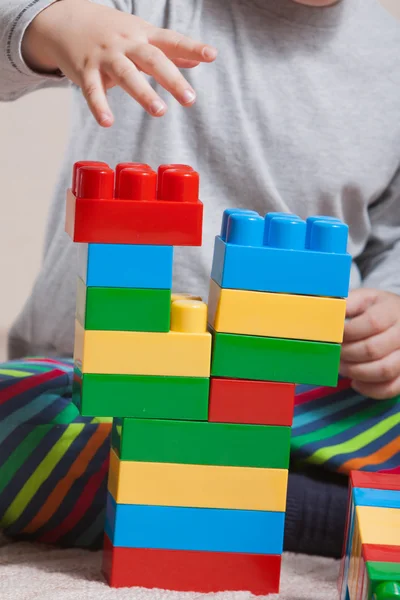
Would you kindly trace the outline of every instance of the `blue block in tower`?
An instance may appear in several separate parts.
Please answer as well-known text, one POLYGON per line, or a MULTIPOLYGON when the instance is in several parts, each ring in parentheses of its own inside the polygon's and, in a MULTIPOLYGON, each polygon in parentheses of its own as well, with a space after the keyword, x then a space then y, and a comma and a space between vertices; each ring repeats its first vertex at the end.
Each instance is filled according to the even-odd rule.
POLYGON ((110 244, 81 244, 79 248, 78 263, 79 275, 88 287, 97 287, 163 289, 171 289, 172 285, 173 253, 173 246, 110 244))
POLYGON ((226 288, 281 293, 336 297, 342 298, 347 297, 350 279, 351 257, 347 252, 348 227, 337 218, 319 216, 311 217, 304 222, 299 216, 282 213, 269 213, 263 218, 254 211, 230 209, 224 212, 220 237, 216 237, 212 270, 212 278, 221 287, 226 288))

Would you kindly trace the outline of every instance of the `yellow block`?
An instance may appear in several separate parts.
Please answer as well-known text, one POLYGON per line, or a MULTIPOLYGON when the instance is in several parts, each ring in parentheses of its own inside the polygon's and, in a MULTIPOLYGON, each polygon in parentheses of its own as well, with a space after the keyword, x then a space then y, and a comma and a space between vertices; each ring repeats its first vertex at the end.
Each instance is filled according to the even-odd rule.
POLYGON ((285 512, 288 471, 283 469, 270 469, 239 467, 218 466, 120 461, 113 449, 110 458, 110 466, 108 488, 117 503, 206 508, 220 508, 285 512))
POLYGON ((91 331, 85 331, 76 319, 75 326, 75 339, 74 358, 76 364, 83 373, 126 374, 172 376, 210 377, 211 347, 211 334, 207 332, 199 333, 188 333, 173 331, 167 333, 151 332, 91 331))
POLYGON ((248 291, 221 288, 211 279, 208 304, 208 322, 215 330, 220 332, 273 337, 342 343, 346 306, 346 301, 342 299, 271 293, 248 291))
POLYGON ((356 506, 356 510, 362 544, 368 544, 389 545, 400 546, 400 509, 375 507, 356 506))

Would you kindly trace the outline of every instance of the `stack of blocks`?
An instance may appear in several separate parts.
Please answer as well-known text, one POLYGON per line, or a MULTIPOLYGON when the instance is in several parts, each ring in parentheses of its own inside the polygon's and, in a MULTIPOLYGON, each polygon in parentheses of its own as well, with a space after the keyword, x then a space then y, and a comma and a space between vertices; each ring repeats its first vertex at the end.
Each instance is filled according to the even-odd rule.
POLYGON ((209 421, 223 423, 237 423, 239 428, 248 428, 250 435, 260 441, 256 455, 244 457, 244 465, 250 469, 262 466, 270 491, 264 498, 264 505, 260 506, 261 488, 253 496, 248 508, 256 511, 260 509, 257 527, 262 531, 268 517, 268 536, 263 530, 263 546, 248 549, 264 554, 266 562, 276 560, 275 565, 268 563, 269 572, 276 570, 275 586, 279 580, 279 561, 283 544, 283 530, 295 382, 331 386, 337 383, 340 352, 345 316, 345 301, 348 291, 351 258, 346 252, 348 230, 339 220, 313 216, 305 222, 295 215, 269 212, 264 219, 253 211, 232 209, 224 212, 220 236, 216 238, 209 297, 208 320, 213 336, 213 349, 210 392, 209 421), (280 476, 280 488, 272 482, 280 476))
POLYGON ((348 511, 344 552, 339 583, 340 600, 400 600, 400 475, 359 472, 352 472, 350 478, 349 506, 348 511))
POLYGON ((163 165, 156 174, 148 165, 120 164, 115 173, 104 163, 76 163, 74 170, 72 189, 68 191, 66 229, 73 240, 80 243, 75 346, 75 399, 83 415, 113 418, 103 570, 111 586, 138 586, 207 593, 228 590, 247 590, 259 596, 279 591, 279 586, 295 383, 336 385, 351 261, 346 251, 347 227, 337 219, 314 217, 305 222, 293 215, 270 213, 264 219, 252 211, 225 210, 220 237, 216 237, 207 323, 207 307, 197 297, 171 294, 173 245, 201 245, 202 205, 198 198, 198 174, 186 165, 163 165))

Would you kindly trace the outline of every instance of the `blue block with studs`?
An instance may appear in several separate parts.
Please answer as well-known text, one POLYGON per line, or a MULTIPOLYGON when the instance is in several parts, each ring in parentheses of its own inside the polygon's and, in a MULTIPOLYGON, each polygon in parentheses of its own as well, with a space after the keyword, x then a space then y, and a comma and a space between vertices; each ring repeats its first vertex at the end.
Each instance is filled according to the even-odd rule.
POLYGON ((313 216, 304 221, 298 216, 285 213, 268 213, 264 218, 254 211, 235 209, 229 209, 224 212, 220 236, 216 236, 211 278, 222 288, 344 298, 348 296, 352 258, 347 252, 348 226, 335 217, 313 216))

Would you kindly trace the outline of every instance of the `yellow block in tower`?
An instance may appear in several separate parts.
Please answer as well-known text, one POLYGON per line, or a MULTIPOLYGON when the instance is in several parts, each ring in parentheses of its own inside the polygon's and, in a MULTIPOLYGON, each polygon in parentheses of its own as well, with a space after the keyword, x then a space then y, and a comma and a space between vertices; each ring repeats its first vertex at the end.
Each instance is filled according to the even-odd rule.
POLYGON ((208 323, 218 332, 316 341, 341 343, 343 338, 346 304, 345 299, 271 293, 221 288, 217 283, 211 279, 208 304, 208 323))
POLYGON ((279 469, 181 464, 120 461, 113 449, 110 456, 110 464, 108 489, 118 504, 136 504, 166 506, 254 510, 280 512, 285 512, 288 472, 284 469, 279 469))
POLYGON ((190 299, 172 301, 171 308, 171 329, 168 333, 152 332, 138 332, 85 330, 76 320, 75 327, 75 339, 74 358, 76 366, 84 373, 123 374, 196 377, 209 377, 211 357, 211 334, 206 331, 207 323, 207 306, 202 302, 190 299))
POLYGON ((361 540, 363 544, 372 544, 400 546, 400 509, 376 507, 364 506, 357 506, 356 511, 361 540))

